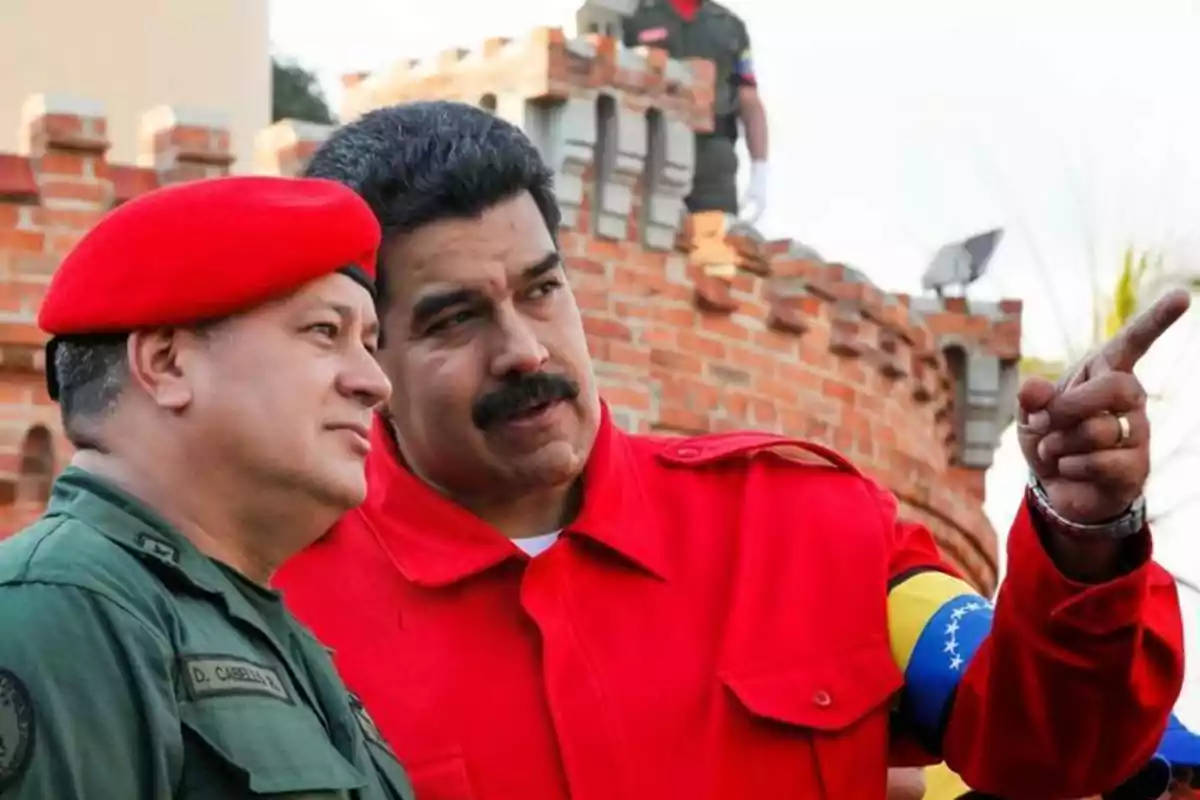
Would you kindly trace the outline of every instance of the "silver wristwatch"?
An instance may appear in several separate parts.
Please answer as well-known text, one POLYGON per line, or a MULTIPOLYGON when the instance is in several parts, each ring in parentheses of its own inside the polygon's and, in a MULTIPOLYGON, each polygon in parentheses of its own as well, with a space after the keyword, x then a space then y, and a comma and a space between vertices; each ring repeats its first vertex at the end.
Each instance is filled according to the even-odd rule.
POLYGON ((1045 523, 1066 536, 1087 539, 1111 540, 1125 538, 1143 531, 1147 520, 1145 495, 1140 495, 1126 512, 1110 521, 1096 524, 1085 524, 1074 522, 1065 518, 1054 509, 1041 483, 1035 475, 1029 477, 1028 491, 1031 505, 1045 523))

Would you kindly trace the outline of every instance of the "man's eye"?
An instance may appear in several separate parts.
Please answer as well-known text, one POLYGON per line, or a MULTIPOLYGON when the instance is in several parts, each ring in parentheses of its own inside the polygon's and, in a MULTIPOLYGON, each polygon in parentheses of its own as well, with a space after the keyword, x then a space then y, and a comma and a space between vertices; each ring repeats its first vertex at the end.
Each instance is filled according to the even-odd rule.
POLYGON ((324 322, 311 325, 306 329, 309 331, 330 339, 336 339, 339 333, 339 329, 337 325, 333 323, 324 322))
POLYGON ((556 279, 551 279, 533 286, 529 293, 532 298, 536 299, 548 296, 561 287, 561 282, 556 279))
POLYGON ((430 333, 434 333, 448 329, 471 321, 475 316, 475 311, 465 309, 455 313, 436 322, 428 328, 430 333))

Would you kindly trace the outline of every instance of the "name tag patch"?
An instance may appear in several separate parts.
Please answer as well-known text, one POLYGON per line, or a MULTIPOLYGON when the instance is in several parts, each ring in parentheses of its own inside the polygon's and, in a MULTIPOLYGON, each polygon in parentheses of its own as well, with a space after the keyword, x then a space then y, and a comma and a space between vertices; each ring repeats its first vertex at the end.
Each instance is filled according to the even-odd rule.
POLYGON ((279 673, 275 668, 232 656, 216 655, 197 655, 182 657, 185 680, 189 694, 194 701, 219 696, 242 695, 253 695, 266 696, 291 704, 295 702, 279 673))
POLYGON ((638 38, 639 42, 645 44, 664 41, 668 38, 668 30, 664 27, 659 27, 645 30, 639 33, 638 38))

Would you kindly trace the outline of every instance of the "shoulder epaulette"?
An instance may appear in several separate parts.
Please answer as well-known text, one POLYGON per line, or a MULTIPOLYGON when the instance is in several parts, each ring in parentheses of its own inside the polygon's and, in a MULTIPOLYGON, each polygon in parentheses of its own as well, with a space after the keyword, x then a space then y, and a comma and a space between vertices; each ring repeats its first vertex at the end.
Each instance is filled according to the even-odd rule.
POLYGON ((761 454, 769 454, 795 463, 833 469, 858 475, 863 474, 846 457, 828 447, 809 441, 763 432, 746 431, 720 434, 711 434, 680 439, 664 446, 657 456, 665 463, 676 466, 705 466, 736 459, 749 459, 761 454))

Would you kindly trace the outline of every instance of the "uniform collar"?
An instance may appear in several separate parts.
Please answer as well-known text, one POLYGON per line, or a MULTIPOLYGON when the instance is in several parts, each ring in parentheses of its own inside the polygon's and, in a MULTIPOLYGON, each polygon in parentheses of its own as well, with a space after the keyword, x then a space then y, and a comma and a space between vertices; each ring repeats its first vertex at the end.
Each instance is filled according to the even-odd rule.
POLYGON ((79 519, 141 560, 156 568, 164 568, 210 590, 220 575, 219 569, 185 537, 150 507, 102 476, 75 466, 69 466, 56 480, 47 509, 47 515, 61 514, 79 519))
MULTIPOLYGON (((372 431, 372 451, 368 461, 369 495, 362 512, 391 558, 407 579, 424 586, 446 586, 465 579, 509 560, 528 561, 529 557, 495 529, 428 486, 404 465, 387 423, 378 417, 372 431)), ((583 475, 583 504, 577 519, 565 527, 562 536, 591 539, 658 579, 667 579, 669 561, 661 526, 655 523, 638 466, 633 457, 631 439, 614 425, 607 407, 602 404, 599 431, 583 475)))
POLYGON ((235 575, 230 567, 227 571, 199 550, 171 524, 140 500, 99 475, 72 465, 56 478, 47 510, 46 516, 61 515, 77 519, 129 552, 164 581, 193 592, 211 596, 223 605, 229 614, 254 626, 280 648, 270 624, 247 598, 244 591, 260 593, 264 599, 278 598, 277 592, 255 585, 246 578, 235 575), (246 584, 244 590, 237 587, 238 582, 246 584))

